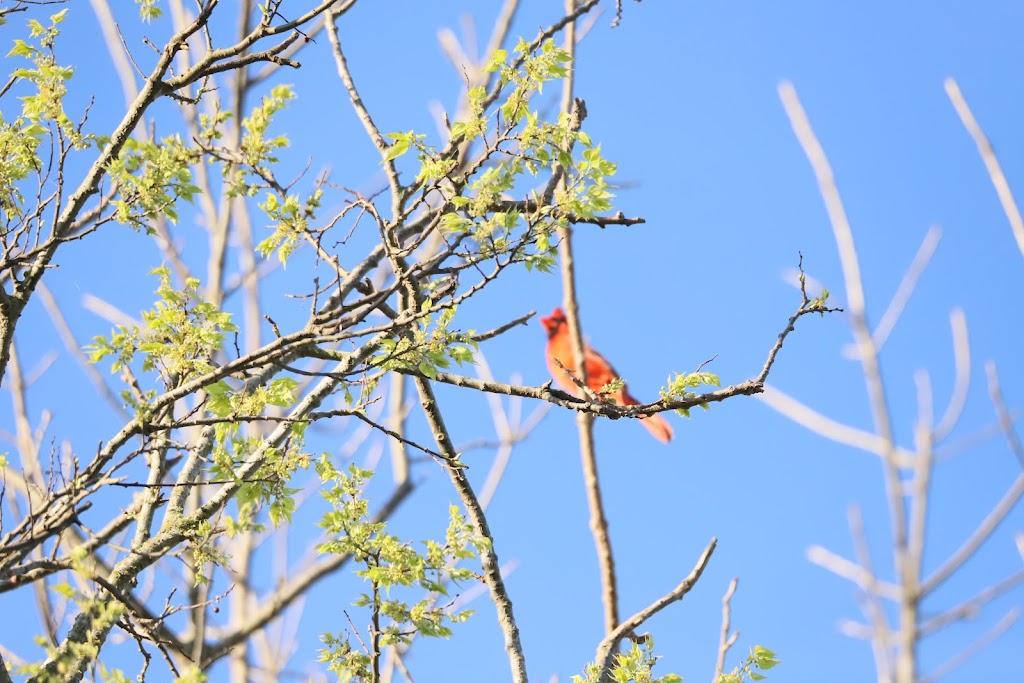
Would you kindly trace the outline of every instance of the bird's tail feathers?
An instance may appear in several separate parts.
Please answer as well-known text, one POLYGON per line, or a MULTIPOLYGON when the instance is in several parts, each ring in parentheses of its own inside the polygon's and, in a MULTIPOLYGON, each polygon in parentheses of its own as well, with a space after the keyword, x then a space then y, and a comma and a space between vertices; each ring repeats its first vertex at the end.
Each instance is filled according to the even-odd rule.
POLYGON ((650 431, 653 436, 659 441, 666 444, 670 442, 673 437, 673 431, 671 426, 660 414, 649 415, 651 416, 640 417, 641 424, 650 431))
MULTIPOLYGON (((661 443, 669 443, 674 435, 671 425, 659 414, 648 415, 639 418, 643 426, 661 443)), ((639 405, 643 404, 625 390, 621 397, 621 405, 627 406, 632 405, 639 405)))

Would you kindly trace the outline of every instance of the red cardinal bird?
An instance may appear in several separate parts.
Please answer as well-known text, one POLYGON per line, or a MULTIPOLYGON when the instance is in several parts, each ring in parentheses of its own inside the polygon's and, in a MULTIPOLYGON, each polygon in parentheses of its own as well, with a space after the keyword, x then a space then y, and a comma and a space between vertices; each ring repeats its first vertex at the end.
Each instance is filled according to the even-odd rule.
MULTIPOLYGON (((548 336, 546 355, 548 367, 557 383, 568 393, 578 396, 582 391, 565 372, 576 373, 576 366, 566 316, 561 308, 556 308, 549 317, 540 317, 548 336), (556 364, 556 360, 563 366, 564 370, 556 364)), ((585 354, 587 386, 596 392, 620 376, 606 359, 589 346, 585 345, 585 354)), ((672 439, 673 430, 666 420, 658 414, 640 417, 641 424, 648 429, 657 440, 666 444, 672 439)), ((629 392, 627 387, 624 383, 620 389, 604 396, 620 406, 641 405, 629 392)))

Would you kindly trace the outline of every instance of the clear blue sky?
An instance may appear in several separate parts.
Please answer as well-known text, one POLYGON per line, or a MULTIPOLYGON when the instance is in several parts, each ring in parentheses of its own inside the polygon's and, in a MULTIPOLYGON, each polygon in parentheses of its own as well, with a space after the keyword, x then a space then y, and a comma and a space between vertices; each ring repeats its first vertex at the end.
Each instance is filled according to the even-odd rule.
MULTIPOLYGON (((963 306, 971 331, 972 385, 967 409, 954 441, 993 423, 982 364, 997 360, 1010 406, 1024 402, 1021 310, 1015 294, 1024 288, 1024 263, 980 160, 943 90, 943 78, 955 76, 994 145, 1010 182, 1024 200, 1024 43, 1019 41, 1024 9, 1019 3, 648 2, 627 4, 622 26, 612 31, 607 12, 579 48, 576 92, 588 105, 587 131, 619 165, 618 210, 648 219, 643 227, 579 228, 576 243, 583 326, 592 344, 613 361, 639 398, 653 400, 669 373, 689 371, 716 354, 712 368, 727 384, 753 377, 800 298, 782 278, 803 252, 807 271, 845 304, 838 256, 816 182, 777 99, 779 81, 792 80, 832 162, 857 240, 871 321, 877 322, 929 226, 942 226, 944 240, 882 357, 896 433, 910 447, 916 407, 913 372, 930 370, 940 413, 953 382, 948 314, 963 306)), ((773 647, 784 661, 770 681, 866 681, 874 676, 869 646, 837 632, 839 619, 861 620, 853 587, 804 559, 813 543, 852 558, 846 507, 861 504, 879 572, 892 579, 884 492, 878 458, 824 440, 785 420, 754 399, 737 398, 686 420, 672 416, 677 439, 662 447, 634 423, 601 421, 595 428, 625 616, 676 586, 713 535, 719 548, 694 592, 647 624, 664 659, 658 670, 709 681, 717 645, 721 597, 731 576, 741 577, 732 622, 742 633, 731 663, 755 643, 773 647)), ((572 414, 553 410, 515 454, 489 516, 500 558, 517 565, 509 580, 532 680, 567 679, 591 659, 602 634, 598 579, 572 414)), ((391 1, 365 2, 347 16, 340 32, 364 99, 382 129, 436 133, 428 108, 434 100, 453 108, 462 77, 445 64, 435 33, 471 11, 483 33, 490 29, 497 3, 391 1)), ((380 186, 379 165, 338 82, 324 37, 302 55, 303 69, 281 73, 276 82, 294 83, 299 99, 278 125, 294 143, 290 169, 331 167, 334 182, 364 189, 380 186)), ((110 325, 80 307, 84 293, 105 297, 132 314, 152 304, 150 261, 123 257, 153 253, 127 228, 107 225, 96 239, 66 248, 52 283, 80 340, 108 332, 110 325)), ((840 354, 850 335, 844 317, 805 318, 778 361, 770 383, 839 420, 870 431, 871 419, 858 365, 840 354)), ((925 569, 939 565, 970 533, 1021 470, 998 436, 938 466, 925 569)), ((36 303, 18 331, 28 367, 52 349, 63 355, 32 396, 32 411, 55 410, 50 433, 87 453, 117 429, 103 405, 83 405, 90 388, 36 303)), ((508 670, 492 608, 478 599, 478 615, 449 642, 418 643, 408 661, 417 680, 500 681, 508 670)), ((71 8, 62 60, 76 65, 75 95, 97 94, 91 123, 99 131, 124 107, 85 3, 71 8)), ((533 309, 546 313, 562 300, 558 276, 515 274, 460 312, 467 327, 486 329, 533 309)), ((930 613, 950 606, 1021 567, 1011 536, 1024 525, 1018 509, 972 562, 924 607, 930 613)), ((423 486, 395 518, 394 532, 414 539, 442 533, 446 503, 457 499, 442 471, 427 463, 415 472, 423 486)), ((484 349, 498 380, 520 372, 528 385, 546 381, 542 329, 535 322, 489 342, 484 349)), ((339 610, 354 599, 358 583, 332 580, 315 588, 296 639, 296 664, 314 658, 317 632, 344 629, 339 610)), ((1019 589, 985 608, 977 623, 953 626, 923 646, 925 673, 1021 602, 1019 589)), ((1005 680, 1024 643, 1020 624, 945 681, 1005 680)), ((439 395, 458 441, 493 438, 485 403, 469 391, 444 388, 439 395)), ((555 4, 526 0, 512 33, 531 37, 556 14, 555 4)), ((2 618, 0 642, 21 643, 27 628, 2 618)), ((480 482, 493 455, 483 449, 466 456, 480 482)), ((0 395, 0 425, 9 430, 10 399, 0 395)), ((178 120, 156 118, 158 134, 171 133, 178 120)), ((202 242, 202 233, 182 223, 182 239, 202 242)), ((2 613, 29 598, 4 595, 2 613)), ((11 41, 21 20, 15 17, 3 31, 11 41)), ((337 448, 329 434, 315 448, 337 448)), ((198 267, 206 253, 186 252, 198 267)))

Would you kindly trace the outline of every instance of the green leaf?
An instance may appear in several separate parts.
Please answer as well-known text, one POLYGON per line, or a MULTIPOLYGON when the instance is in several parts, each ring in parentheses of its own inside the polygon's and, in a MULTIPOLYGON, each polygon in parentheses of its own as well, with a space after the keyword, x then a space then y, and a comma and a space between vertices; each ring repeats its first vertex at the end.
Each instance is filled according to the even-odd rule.
POLYGON ((405 154, 409 149, 410 145, 407 140, 398 140, 389 149, 383 160, 385 162, 393 160, 405 154))
POLYGON ((418 365, 419 372, 431 379, 436 379, 437 371, 435 367, 426 361, 421 361, 418 365))
POLYGON ((441 227, 443 231, 450 232, 466 232, 471 228, 472 222, 468 219, 454 212, 450 212, 443 215, 441 219, 441 227))
MULTIPOLYGON (((28 45, 24 40, 16 39, 14 47, 7 53, 6 57, 16 56, 31 57, 36 51, 36 49, 28 45)), ((21 77, 25 77, 24 74, 31 73, 24 69, 21 77)), ((16 71, 14 75, 18 75, 16 71)))
POLYGON ((206 390, 208 395, 207 408, 210 412, 219 417, 225 417, 232 412, 231 400, 230 399, 233 394, 233 390, 223 379, 216 383, 207 387, 206 390))
POLYGON ((504 64, 508 56, 508 52, 503 49, 497 49, 490 57, 483 70, 486 72, 494 72, 500 70, 504 64))

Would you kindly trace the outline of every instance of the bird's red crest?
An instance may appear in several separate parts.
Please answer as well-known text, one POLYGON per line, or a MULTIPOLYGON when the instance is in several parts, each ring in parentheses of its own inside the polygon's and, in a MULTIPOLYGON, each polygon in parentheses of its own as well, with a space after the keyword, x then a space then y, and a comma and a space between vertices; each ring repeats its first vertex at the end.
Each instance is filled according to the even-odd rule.
POLYGON ((556 307, 550 316, 542 316, 540 320, 549 336, 553 334, 560 326, 566 322, 564 311, 560 307, 556 307))

